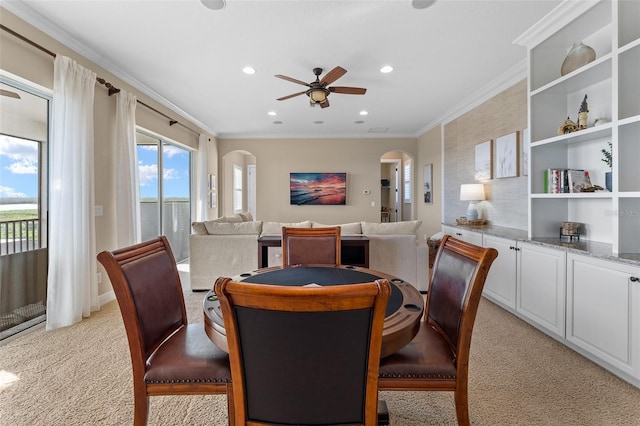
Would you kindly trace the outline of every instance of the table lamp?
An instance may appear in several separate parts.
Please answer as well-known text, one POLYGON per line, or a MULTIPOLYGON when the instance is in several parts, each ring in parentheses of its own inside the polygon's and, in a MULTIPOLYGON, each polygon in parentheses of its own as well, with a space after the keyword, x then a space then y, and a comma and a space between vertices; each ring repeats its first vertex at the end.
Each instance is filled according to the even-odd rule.
POLYGON ((469 201, 468 210, 467 208, 466 216, 467 220, 478 220, 478 211, 476 206, 476 202, 485 200, 484 184, 462 184, 460 188, 460 201, 469 201))

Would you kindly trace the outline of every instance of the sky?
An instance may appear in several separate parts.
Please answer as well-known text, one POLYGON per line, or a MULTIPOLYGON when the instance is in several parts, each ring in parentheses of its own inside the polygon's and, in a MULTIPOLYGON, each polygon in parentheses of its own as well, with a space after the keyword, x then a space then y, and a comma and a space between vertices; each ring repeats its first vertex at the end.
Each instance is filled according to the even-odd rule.
POLYGON ((10 136, 0 135, 0 198, 34 198, 38 197, 38 143, 31 141, 9 137, 10 136))
MULTIPOLYGON (((38 143, 4 135, 0 135, 0 200, 10 198, 38 198, 38 143)), ((164 193, 165 198, 174 197, 189 198, 189 152, 170 145, 165 145, 163 159, 163 171, 164 193)), ((158 198, 158 184, 157 147, 148 145, 138 146, 138 165, 140 184, 140 198, 158 198)))

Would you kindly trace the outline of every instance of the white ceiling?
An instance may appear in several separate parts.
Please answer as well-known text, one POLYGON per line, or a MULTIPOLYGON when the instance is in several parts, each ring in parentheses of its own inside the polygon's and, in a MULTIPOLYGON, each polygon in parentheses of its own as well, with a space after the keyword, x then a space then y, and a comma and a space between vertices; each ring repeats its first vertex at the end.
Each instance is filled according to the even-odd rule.
POLYGON ((205 8, 200 0, 76 1, 2 1, 3 6, 157 100, 188 117, 218 137, 332 137, 417 136, 504 75, 521 69, 526 55, 525 47, 513 45, 513 40, 553 9, 561 1, 541 0, 440 0, 427 9, 414 9, 410 0, 261 0, 228 0, 225 8, 218 11, 205 8), (321 67, 326 72, 339 65, 349 71, 332 85, 368 88, 364 96, 331 93, 329 108, 311 108, 305 94, 280 102, 277 98, 305 90, 305 86, 275 78, 276 73, 307 82, 314 80, 313 67, 321 67), (253 75, 245 75, 241 70, 249 64, 258 71, 253 75), (394 66, 392 74, 382 74, 379 70, 384 65, 394 66), (367 116, 359 116, 361 110, 369 111, 367 116), (266 115, 275 110, 277 117, 266 115))

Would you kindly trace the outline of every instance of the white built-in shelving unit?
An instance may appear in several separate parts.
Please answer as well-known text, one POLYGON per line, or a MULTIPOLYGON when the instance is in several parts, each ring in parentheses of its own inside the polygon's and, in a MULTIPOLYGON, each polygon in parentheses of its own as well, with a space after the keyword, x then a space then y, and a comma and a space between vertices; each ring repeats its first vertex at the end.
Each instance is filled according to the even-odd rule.
POLYGON ((560 221, 580 222, 584 224, 582 239, 611 245, 611 253, 640 253, 640 1, 635 0, 565 2, 515 41, 528 48, 529 73, 528 77, 530 145, 529 160, 529 239, 558 237, 560 221), (605 187, 605 173, 610 170, 602 160, 601 149, 607 148, 608 141, 612 143, 613 167, 612 192, 548 194, 544 189, 544 172, 549 169, 584 169, 589 171, 592 183, 605 187), (563 76, 560 71, 563 61, 572 45, 579 42, 592 47, 597 54, 594 61, 563 76), (577 122, 578 111, 585 94, 589 97, 588 129, 558 136, 558 129, 567 117, 577 122), (596 119, 604 119, 604 124, 594 125, 596 119))

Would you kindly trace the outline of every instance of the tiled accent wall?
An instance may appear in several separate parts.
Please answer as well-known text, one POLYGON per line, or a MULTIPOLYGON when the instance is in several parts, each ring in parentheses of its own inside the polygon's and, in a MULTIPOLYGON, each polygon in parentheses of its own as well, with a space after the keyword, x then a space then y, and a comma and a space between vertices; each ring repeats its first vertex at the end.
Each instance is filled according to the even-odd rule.
POLYGON ((526 230, 528 225, 527 220, 527 177, 523 168, 523 151, 522 130, 527 127, 527 112, 526 79, 485 102, 481 105, 455 119, 444 126, 444 190, 443 199, 444 207, 443 222, 448 223, 455 223, 455 219, 466 214, 468 202, 459 200, 460 184, 475 183, 475 146, 489 140, 493 140, 493 179, 484 181, 487 200, 478 204, 480 215, 494 225, 526 230), (518 151, 519 168, 517 177, 496 179, 495 142, 496 138, 515 132, 519 132, 518 151))

